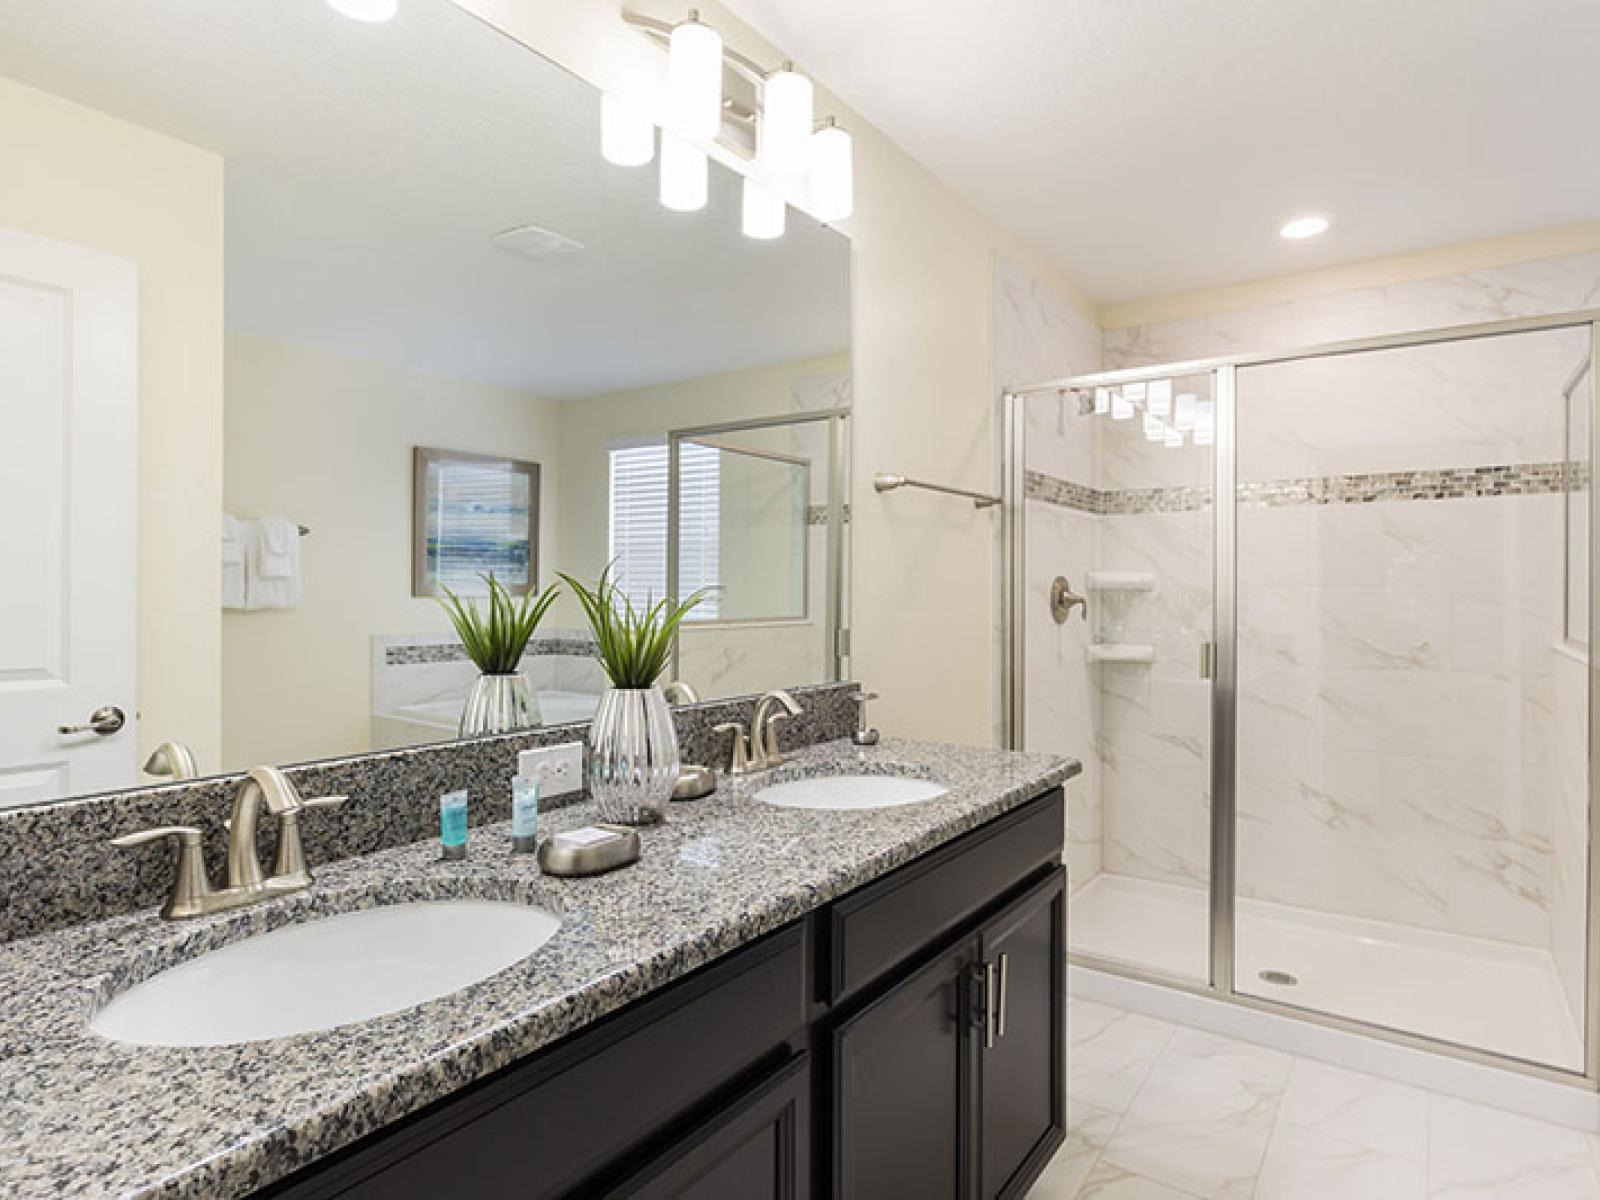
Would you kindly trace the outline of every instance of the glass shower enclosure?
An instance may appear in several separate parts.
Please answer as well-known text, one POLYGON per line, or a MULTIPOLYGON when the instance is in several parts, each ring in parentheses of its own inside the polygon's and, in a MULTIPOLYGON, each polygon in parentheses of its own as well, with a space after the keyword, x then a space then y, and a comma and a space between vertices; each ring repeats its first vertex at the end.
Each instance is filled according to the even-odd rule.
POLYGON ((1086 762, 1069 798, 1070 948, 1076 963, 1551 1078, 1600 1080, 1592 912, 1594 689, 1588 642, 1596 602, 1591 573, 1594 311, 1378 338, 1249 357, 1112 372, 1010 388, 1006 396, 1007 726, 1012 745, 1070 753, 1086 762))

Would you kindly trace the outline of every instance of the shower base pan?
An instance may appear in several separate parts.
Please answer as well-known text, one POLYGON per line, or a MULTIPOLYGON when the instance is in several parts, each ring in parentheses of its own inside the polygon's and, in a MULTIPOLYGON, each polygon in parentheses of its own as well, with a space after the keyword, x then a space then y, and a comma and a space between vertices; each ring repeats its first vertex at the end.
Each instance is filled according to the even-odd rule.
MULTIPOLYGON (((1569 1070, 1582 1070, 1582 1045, 1550 953, 1505 943, 1243 899, 1237 904, 1236 984, 1240 992, 1569 1070)), ((1110 874, 1096 875, 1071 898, 1068 928, 1072 953, 1199 981, 1207 974, 1208 898, 1205 890, 1110 874)))

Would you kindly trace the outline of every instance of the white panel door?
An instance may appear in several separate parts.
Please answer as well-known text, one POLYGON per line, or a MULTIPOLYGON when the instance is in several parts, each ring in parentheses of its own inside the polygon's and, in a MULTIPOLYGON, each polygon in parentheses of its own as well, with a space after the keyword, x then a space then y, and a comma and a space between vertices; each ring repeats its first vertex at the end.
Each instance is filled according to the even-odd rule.
POLYGON ((133 262, 0 227, 0 808, 132 784, 136 773, 137 351, 137 279, 133 262), (58 727, 86 724, 94 709, 119 708, 127 720, 116 732, 58 733, 58 727))

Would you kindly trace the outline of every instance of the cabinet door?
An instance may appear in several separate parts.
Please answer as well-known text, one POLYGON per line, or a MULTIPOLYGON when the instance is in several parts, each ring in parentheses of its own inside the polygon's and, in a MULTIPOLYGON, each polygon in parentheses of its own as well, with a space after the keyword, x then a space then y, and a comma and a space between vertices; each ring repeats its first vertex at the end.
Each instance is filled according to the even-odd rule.
POLYGON ((803 1055, 725 1107, 666 1155, 609 1195, 615 1200, 792 1200, 810 1200, 810 1077, 807 1055, 803 1055))
POLYGON ((982 1017, 974 1031, 978 1050, 978 1193, 984 1200, 1024 1195, 1065 1137, 1065 871, 1058 869, 981 927, 979 934, 984 1003, 982 1017))
POLYGON ((962 1031, 970 1011, 966 985, 976 945, 969 939, 919 970, 836 1029, 831 1035, 834 1086, 832 1195, 838 1200, 883 1200, 887 1197, 915 1197, 919 1200, 957 1200, 966 1194, 963 1184, 969 1165, 968 1135, 973 1043, 962 1031))

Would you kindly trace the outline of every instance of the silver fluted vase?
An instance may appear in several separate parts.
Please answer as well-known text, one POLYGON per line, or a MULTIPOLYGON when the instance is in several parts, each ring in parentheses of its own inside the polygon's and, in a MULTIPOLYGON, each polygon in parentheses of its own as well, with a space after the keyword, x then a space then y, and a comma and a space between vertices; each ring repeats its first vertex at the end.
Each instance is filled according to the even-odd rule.
POLYGON ((466 737, 496 734, 539 725, 540 717, 536 696, 527 677, 519 672, 506 674, 482 674, 475 682, 463 710, 459 730, 461 736, 466 737))
POLYGON ((679 749, 670 709, 659 686, 646 689, 609 689, 603 693, 589 732, 589 787, 604 821, 634 825, 652 824, 662 819, 679 774, 679 749))

